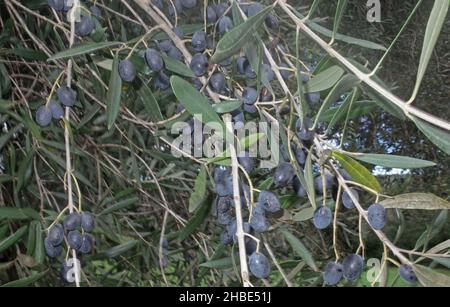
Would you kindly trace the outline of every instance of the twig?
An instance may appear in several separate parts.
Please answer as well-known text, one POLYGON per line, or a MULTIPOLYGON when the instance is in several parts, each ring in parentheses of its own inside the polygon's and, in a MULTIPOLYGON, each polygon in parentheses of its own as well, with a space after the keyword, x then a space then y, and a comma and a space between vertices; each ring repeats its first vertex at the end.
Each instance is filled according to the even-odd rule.
POLYGON ((450 130, 450 123, 426 112, 416 108, 407 103, 395 95, 373 80, 371 79, 371 75, 362 72, 343 56, 315 33, 298 17, 290 10, 286 4, 286 0, 278 1, 279 6, 283 9, 302 31, 313 40, 333 58, 337 60, 362 81, 382 96, 401 109, 408 116, 412 115, 443 129, 450 130))

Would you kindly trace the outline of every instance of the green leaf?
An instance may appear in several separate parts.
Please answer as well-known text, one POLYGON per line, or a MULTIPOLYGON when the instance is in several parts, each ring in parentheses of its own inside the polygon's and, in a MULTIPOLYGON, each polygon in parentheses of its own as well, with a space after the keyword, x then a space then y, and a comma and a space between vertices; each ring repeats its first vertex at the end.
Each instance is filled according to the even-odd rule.
POLYGON ((204 221, 208 215, 210 211, 210 209, 212 202, 212 198, 210 194, 209 196, 205 198, 203 202, 200 204, 199 209, 194 217, 190 219, 183 229, 181 230, 179 235, 178 237, 180 241, 184 240, 196 231, 196 230, 204 221))
POLYGON ((5 219, 8 220, 27 220, 34 219, 36 220, 40 219, 39 213, 33 209, 29 208, 23 208, 5 207, 1 207, 0 210, 0 221, 5 219))
POLYGON ((36 240, 34 253, 34 257, 37 263, 40 264, 44 263, 45 259, 44 239, 43 238, 43 231, 40 223, 36 223, 35 228, 35 233, 36 240))
POLYGON ((230 101, 223 102, 216 104, 215 104, 212 106, 215 111, 220 114, 229 113, 241 107, 242 103, 240 100, 232 100, 230 101))
POLYGON ((232 257, 227 257, 221 259, 213 260, 203 263, 198 266, 203 267, 204 267, 212 269, 227 269, 233 267, 233 262, 232 257))
POLYGON ((362 154, 357 153, 353 154, 350 154, 352 157, 360 161, 368 163, 373 165, 386 167, 393 168, 408 169, 412 169, 430 167, 436 166, 436 164, 432 162, 424 160, 401 156, 380 154, 362 154))
POLYGON ((345 93, 349 91, 360 82, 358 78, 352 74, 348 74, 343 76, 330 92, 323 103, 316 116, 314 127, 316 127, 319 122, 320 118, 325 111, 329 109, 330 106, 334 103, 345 93))
POLYGON ((263 137, 266 135, 263 133, 254 133, 256 134, 252 134, 243 138, 239 141, 240 146, 240 150, 246 150, 250 148, 255 144, 263 137))
POLYGON ((448 155, 450 155, 450 134, 449 132, 439 128, 420 119, 413 116, 410 117, 416 125, 430 140, 432 142, 442 150, 448 155))
POLYGON ((137 240, 133 240, 116 246, 102 253, 100 253, 104 255, 108 258, 114 258, 125 253, 130 250, 134 248, 138 243, 138 241, 137 240))
POLYGON ((379 192, 383 191, 379 183, 372 173, 368 170, 361 164, 350 157, 344 154, 337 152, 333 152, 333 157, 337 159, 352 178, 354 181, 372 189, 379 192))
POLYGON ((165 55, 161 55, 165 63, 165 67, 166 69, 175 73, 182 76, 187 77, 195 78, 196 77, 192 70, 183 63, 177 60, 171 58, 165 55))
POLYGON ((47 60, 47 55, 43 52, 39 50, 35 50, 26 48, 14 48, 12 49, 7 49, 6 52, 0 52, 0 54, 12 54, 17 56, 21 58, 30 59, 32 60, 43 61, 47 60))
POLYGON ((430 15, 426 29, 423 45, 421 56, 418 69, 417 78, 414 90, 412 96, 411 100, 414 100, 416 97, 425 74, 436 44, 443 25, 445 21, 450 3, 450 1, 446 0, 435 0, 433 8, 430 15))
POLYGON ((189 212, 191 213, 197 210, 202 201, 205 197, 206 191, 206 180, 207 175, 206 168, 202 166, 200 171, 195 181, 194 188, 193 192, 189 200, 189 212))
POLYGON ((282 233, 293 249, 295 253, 299 255, 312 270, 317 271, 318 271, 318 268, 316 264, 312 255, 305 246, 299 239, 286 229, 282 229, 281 231, 282 233))
POLYGON ((427 267, 420 265, 414 265, 413 267, 418 279, 419 279, 420 283, 425 287, 450 287, 450 276, 436 271, 428 267, 427 267))
POLYGON ((344 70, 338 66, 333 66, 321 72, 315 76, 306 84, 305 89, 305 93, 321 92, 328 89, 333 87, 340 79, 344 75, 344 70))
POLYGON ((406 209, 415 210, 450 210, 450 203, 442 198, 438 197, 433 194, 425 193, 410 193, 396 196, 391 199, 386 199, 380 203, 386 208, 406 209))
MULTIPOLYGON (((352 37, 338 33, 336 33, 335 36, 335 40, 341 41, 350 44, 359 46, 365 48, 376 50, 386 51, 385 47, 379 44, 369 41, 352 37)), ((310 20, 306 22, 310 28, 316 32, 331 38, 333 36, 333 32, 330 30, 310 20)))
POLYGON ((122 80, 119 75, 118 69, 119 61, 119 55, 120 54, 116 53, 114 58, 112 70, 110 78, 107 96, 107 123, 108 129, 111 129, 113 126, 119 113, 120 107, 122 87, 122 80))
POLYGON ((7 249, 21 239, 27 232, 28 226, 24 226, 20 228, 14 233, 2 241, 0 243, 0 253, 4 252, 7 249))
POLYGON ((2 149, 11 138, 12 137, 19 131, 24 127, 22 126, 24 125, 20 124, 11 129, 6 133, 4 134, 0 137, 0 150, 2 149))
POLYGON ((134 197, 129 198, 119 201, 116 203, 103 210, 99 215, 106 215, 111 213, 122 209, 127 208, 133 205, 136 205, 139 200, 140 199, 136 196, 132 196, 134 197))
POLYGON ((307 194, 313 208, 315 209, 317 208, 316 201, 316 195, 314 185, 314 180, 312 164, 312 152, 311 150, 308 154, 305 164, 305 168, 304 172, 305 176, 306 190, 307 194))
POLYGON ((272 11, 273 7, 269 6, 257 14, 253 16, 248 19, 243 23, 235 27, 226 34, 224 36, 218 43, 217 46, 216 51, 212 57, 210 62, 217 64, 233 55, 239 51, 245 44, 249 42, 255 33, 260 29, 266 18, 268 14, 272 11))
POLYGON ((47 274, 47 270, 43 272, 37 273, 33 273, 33 274, 27 277, 17 280, 9 282, 0 286, 1 287, 24 287, 32 284, 43 277, 47 274))
POLYGON ((157 122, 161 121, 164 119, 162 114, 158 103, 151 90, 147 85, 143 79, 142 81, 142 86, 138 92, 138 97, 144 106, 145 109, 147 113, 152 121, 157 122))
POLYGON ((294 215, 293 220, 297 222, 301 222, 306 221, 312 219, 316 208, 310 207, 306 208, 301 210, 301 211, 294 215))
POLYGON ((121 42, 105 42, 95 43, 89 42, 91 43, 86 43, 72 48, 58 53, 49 58, 48 61, 53 61, 81 55, 85 54, 102 49, 115 46, 122 44, 121 42))
POLYGON ((170 81, 174 93, 177 98, 189 113, 206 124, 220 124, 225 130, 225 125, 213 108, 206 97, 198 91, 188 82, 184 80, 177 76, 172 76, 170 81))
POLYGON ((346 118, 348 111, 349 113, 348 119, 355 119, 370 113, 378 108, 377 103, 370 101, 354 101, 349 112, 351 101, 353 95, 349 95, 346 99, 341 106, 329 109, 322 114, 319 121, 324 122, 330 123, 328 127, 332 127, 346 118))
POLYGON ((348 0, 339 0, 338 3, 336 10, 334 21, 333 32, 332 39, 334 40, 336 36, 338 29, 348 3, 348 0))

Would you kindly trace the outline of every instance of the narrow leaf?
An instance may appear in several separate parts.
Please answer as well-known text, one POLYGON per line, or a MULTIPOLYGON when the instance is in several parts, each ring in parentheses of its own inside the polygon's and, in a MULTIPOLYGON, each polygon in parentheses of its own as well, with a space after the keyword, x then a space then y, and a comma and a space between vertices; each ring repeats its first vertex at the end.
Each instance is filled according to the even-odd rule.
POLYGON ((206 190, 206 176, 207 178, 206 168, 202 166, 200 171, 195 181, 194 189, 189 200, 189 212, 191 213, 197 210, 197 209, 201 203, 201 201, 205 198, 206 190))
POLYGON ((119 61, 119 55, 117 52, 114 58, 112 70, 110 78, 107 96, 107 123, 108 129, 111 129, 113 126, 119 113, 120 108, 122 85, 122 80, 119 75, 118 69, 119 61))
POLYGON ((333 152, 333 157, 337 159, 352 178, 354 181, 372 189, 378 192, 381 192, 382 188, 377 180, 370 171, 366 169, 363 165, 348 156, 338 152, 333 152))
POLYGON ((449 132, 439 128, 418 118, 412 116, 411 118, 419 129, 429 138, 431 142, 432 142, 442 150, 448 155, 450 155, 450 134, 449 132))
POLYGON ((81 55, 85 54, 102 49, 115 46, 122 44, 121 42, 106 42, 94 43, 90 42, 92 43, 86 43, 72 48, 58 53, 49 58, 48 61, 53 61, 81 55))
POLYGON ((434 5, 429 18, 425 34, 421 56, 419 64, 417 78, 414 90, 412 95, 411 100, 415 99, 419 90, 422 81, 425 74, 436 44, 443 25, 445 21, 450 3, 450 1, 446 0, 435 0, 434 5))
POLYGON ((410 193, 396 196, 391 199, 386 199, 380 203, 386 208, 408 209, 415 210, 450 210, 450 203, 443 199, 432 194, 426 193, 410 193))
POLYGON ((290 232, 284 229, 280 231, 282 232, 282 233, 293 249, 295 253, 299 255, 312 270, 317 271, 318 271, 318 268, 316 264, 312 255, 301 241, 295 236, 290 232))
POLYGON ((243 23, 235 27, 226 34, 224 36, 217 45, 216 51, 212 57, 210 62, 217 64, 233 55, 239 51, 251 38, 261 27, 267 16, 271 12, 274 7, 270 6, 253 16, 248 19, 243 23))
POLYGON ((319 92, 333 87, 339 80, 344 74, 344 70, 338 66, 333 66, 321 72, 315 76, 306 84, 305 88, 305 92, 308 93, 319 92))
POLYGON ((361 154, 351 154, 352 157, 363 162, 364 162, 378 166, 388 167, 391 168, 412 169, 430 167, 436 166, 437 165, 433 162, 419 159, 408 157, 392 155, 378 154, 361 154))

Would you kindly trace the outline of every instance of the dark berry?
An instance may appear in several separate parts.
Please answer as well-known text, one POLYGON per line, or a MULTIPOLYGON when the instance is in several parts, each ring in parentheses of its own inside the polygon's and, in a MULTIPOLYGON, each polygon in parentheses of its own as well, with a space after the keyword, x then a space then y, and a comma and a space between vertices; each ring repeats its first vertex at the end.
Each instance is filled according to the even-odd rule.
POLYGON ((264 8, 264 7, 261 3, 255 2, 248 6, 246 10, 247 12, 247 16, 250 17, 251 17, 257 14, 263 10, 264 8))
POLYGON ((207 57, 204 54, 200 53, 196 53, 192 58, 190 65, 191 70, 192 70, 197 77, 201 77, 202 76, 207 72, 208 66, 208 61, 207 57))
POLYGON ((87 36, 91 34, 95 27, 95 24, 93 19, 89 16, 82 16, 79 22, 76 22, 75 27, 75 31, 78 36, 83 37, 87 36))
POLYGON ((281 63, 279 64, 280 70, 280 72, 283 78, 283 79, 288 80, 292 75, 292 74, 288 67, 285 63, 281 63))
POLYGON ((95 226, 95 219, 93 215, 91 213, 83 212, 81 215, 81 225, 82 229, 86 232, 91 232, 94 230, 95 226))
POLYGON ((67 236, 68 243, 70 247, 71 248, 77 250, 81 247, 82 241, 82 237, 81 233, 77 230, 73 230, 75 231, 70 231, 67 236))
POLYGON ((48 126, 51 122, 53 117, 52 112, 50 108, 44 105, 44 106, 39 107, 36 112, 36 121, 39 126, 44 127, 48 126))
POLYGON ((238 161, 240 165, 244 168, 247 173, 251 173, 253 171, 255 162, 254 159, 255 158, 250 157, 250 153, 248 152, 242 152, 238 154, 238 161))
POLYGON ((75 105, 75 102, 77 98, 77 92, 72 89, 66 86, 62 86, 56 91, 59 100, 63 105, 67 107, 71 107, 75 105))
POLYGON ((213 7, 216 13, 216 16, 219 18, 223 16, 228 9, 228 5, 224 3, 220 3, 214 6, 213 7))
POLYGON ((62 247, 61 245, 55 246, 51 244, 48 237, 44 240, 44 246, 47 256, 51 258, 56 258, 61 255, 62 251, 62 247))
POLYGON ((364 269, 364 261, 361 256, 354 254, 353 254, 346 257, 343 262, 343 276, 348 280, 353 281, 359 278, 362 273, 364 269))
POLYGON ((306 191, 304 187, 302 186, 300 181, 298 177, 296 175, 293 180, 293 186, 294 190, 298 196, 302 198, 306 197, 306 191))
POLYGON ((267 191, 261 191, 258 198, 258 204, 266 211, 270 213, 274 213, 280 211, 281 209, 281 205, 279 199, 277 195, 271 192, 267 191))
POLYGON ((237 70, 239 74, 244 75, 247 67, 249 65, 248 60, 244 57, 238 57, 236 60, 237 70))
POLYGON ((404 264, 399 267, 399 274, 401 278, 410 283, 414 283, 418 280, 413 268, 411 266, 404 264))
POLYGON ((243 104, 252 105, 258 100, 258 93, 256 89, 250 87, 246 87, 243 92, 242 95, 243 104))
POLYGON ((229 225, 233 220, 233 216, 229 213, 231 212, 222 212, 224 213, 218 212, 217 219, 217 220, 220 225, 225 225, 223 226, 229 225))
POLYGON ((266 17, 265 22, 266 24, 269 28, 274 29, 278 29, 279 27, 279 22, 277 17, 273 14, 270 14, 266 17))
POLYGON ((188 9, 190 9, 194 8, 197 4, 197 0, 181 0, 181 2, 182 6, 188 9))
POLYGON ((326 266, 323 273, 323 277, 326 284, 329 285, 333 286, 337 284, 342 280, 344 272, 343 271, 343 265, 339 263, 333 262, 329 262, 326 266))
POLYGON ((94 5, 93 4, 90 8, 90 11, 92 15, 100 19, 102 16, 101 10, 98 6, 94 5))
POLYGON ((179 37, 177 38, 183 39, 184 37, 184 32, 182 28, 180 27, 175 27, 171 30, 179 37))
POLYGON ((248 79, 255 79, 257 76, 256 72, 253 68, 250 64, 246 66, 245 70, 245 74, 248 79))
POLYGON ((49 6, 57 11, 62 11, 64 7, 64 0, 48 0, 48 4, 49 6))
POLYGON ((249 261, 249 268, 251 273, 256 277, 260 279, 263 279, 268 277, 270 273, 270 264, 266 256, 263 254, 255 252, 250 256, 249 261))
POLYGON ((69 262, 68 260, 64 260, 61 265, 60 272, 59 271, 60 277, 64 282, 70 283, 74 281, 75 279, 73 268, 73 263, 69 262))
POLYGON ((261 71, 265 79, 269 82, 273 81, 275 77, 275 74, 270 66, 271 65, 263 64, 261 66, 261 71))
POLYGON ((182 4, 180 0, 175 0, 171 2, 174 4, 168 3, 168 14, 171 16, 175 15, 175 11, 176 12, 178 16, 183 12, 183 8, 182 4))
POLYGON ((47 239, 50 244, 54 246, 58 246, 61 245, 64 239, 64 229, 62 225, 60 224, 55 224, 50 230, 48 234, 47 239))
POLYGON ((304 165, 306 161, 306 154, 304 150, 298 146, 294 146, 293 150, 298 164, 300 165, 304 165))
POLYGON ((233 195, 233 186, 232 177, 230 176, 228 177, 222 178, 220 181, 216 182, 215 189, 216 192, 220 197, 231 196, 233 195))
POLYGON ((173 46, 169 49, 167 53, 167 57, 168 56, 173 59, 180 61, 183 59, 183 55, 182 53, 177 47, 173 46))
POLYGON ((80 227, 81 223, 81 217, 78 213, 74 212, 73 212, 66 217, 63 223, 64 227, 67 231, 72 231, 80 227))
POLYGON ((206 16, 208 24, 209 23, 215 23, 217 20, 217 16, 216 12, 212 6, 207 6, 206 16))
POLYGON ((231 245, 233 242, 233 236, 227 231, 229 230, 225 230, 221 233, 220 238, 220 242, 224 245, 231 245))
POLYGON ((295 171, 291 164, 286 162, 281 162, 275 171, 274 176, 274 183, 280 187, 284 187, 288 185, 293 179, 295 175, 295 171))
POLYGON ((265 215, 265 213, 263 209, 256 209, 262 207, 258 207, 253 210, 251 219, 250 220, 250 224, 252 228, 255 232, 260 233, 266 232, 269 228, 269 223, 265 215))
POLYGON ((164 9, 163 0, 153 0, 151 1, 153 5, 155 5, 158 9, 162 11, 164 9))
POLYGON ((258 112, 258 108, 254 105, 251 105, 243 104, 243 110, 248 113, 250 114, 254 114, 258 112))
POLYGON ((152 71, 157 72, 161 71, 164 67, 164 63, 162 58, 158 51, 154 50, 156 49, 149 48, 145 51, 145 53, 144 57, 147 64, 152 71))
POLYGON ((257 250, 257 243, 254 239, 247 237, 245 239, 245 246, 246 254, 249 256, 256 252, 257 250))
POLYGON ((311 119, 307 117, 305 117, 302 124, 300 117, 298 120, 296 124, 296 133, 299 139, 303 141, 309 141, 313 139, 315 134, 315 132, 309 129, 313 126, 313 123, 311 119))
POLYGON ((160 51, 163 52, 169 52, 169 50, 173 47, 174 47, 173 43, 169 40, 165 40, 163 41, 158 43, 157 45, 160 51))
POLYGON ((119 75, 122 80, 126 82, 133 82, 136 76, 136 70, 134 64, 129 60, 121 60, 118 66, 119 75))
MULTIPOLYGON (((355 207, 355 205, 350 197, 349 193, 346 192, 348 191, 344 191, 344 192, 342 195, 342 202, 345 208, 350 209, 356 208, 355 207)), ((359 196, 358 191, 352 188, 350 188, 351 194, 358 200, 359 200, 359 196)))
POLYGON ((219 21, 218 28, 220 36, 225 34, 233 28, 233 23, 231 19, 227 16, 222 16, 219 21))
POLYGON ((223 73, 219 72, 217 72, 212 75, 209 82, 210 85, 213 90, 220 93, 221 92, 224 90, 226 85, 225 76, 223 73))
POLYGON ((329 190, 332 186, 333 185, 334 177, 332 173, 326 172, 324 176, 325 176, 325 184, 326 186, 324 188, 323 177, 320 175, 316 177, 314 182, 316 191, 320 195, 322 195, 324 191, 325 191, 329 190))
POLYGON ((315 92, 317 93, 309 93, 306 95, 306 99, 309 103, 314 104, 316 104, 320 102, 320 100, 321 96, 319 92, 315 92))
POLYGON ((64 110, 61 105, 57 102, 55 101, 51 101, 48 105, 51 111, 53 119, 57 119, 55 120, 61 119, 64 115, 64 110))
POLYGON ((232 207, 234 206, 233 199, 234 198, 228 197, 218 197, 216 203, 216 209, 218 214, 223 213, 229 212, 232 207))
POLYGON ((386 209, 380 204, 372 204, 368 209, 367 214, 368 212, 368 217, 369 223, 372 228, 376 230, 380 230, 384 228, 387 222, 387 220, 386 209))
POLYGON ((317 229, 321 230, 325 229, 331 224, 333 216, 331 209, 325 206, 321 207, 315 211, 313 219, 314 224, 317 229))
POLYGON ((198 31, 194 33, 192 39, 192 46, 195 51, 200 53, 204 51, 206 48, 206 33, 203 31, 198 31))
POLYGON ((158 75, 156 79, 154 84, 156 88, 162 91, 163 91, 167 90, 170 86, 170 79, 162 70, 158 75))
POLYGON ((82 237, 82 241, 80 246, 78 250, 83 254, 88 254, 92 251, 93 245, 94 244, 92 236, 89 234, 84 234, 82 237))

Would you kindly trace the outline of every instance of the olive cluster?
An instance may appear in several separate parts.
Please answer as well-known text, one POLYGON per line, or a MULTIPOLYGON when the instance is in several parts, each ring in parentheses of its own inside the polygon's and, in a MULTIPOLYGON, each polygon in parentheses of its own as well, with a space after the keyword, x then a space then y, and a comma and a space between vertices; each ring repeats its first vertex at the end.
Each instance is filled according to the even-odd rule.
MULTIPOLYGON (((90 254, 94 246, 94 240, 91 234, 95 227, 95 218, 91 213, 85 212, 80 213, 74 212, 66 216, 62 224, 58 223, 54 225, 49 229, 48 234, 44 241, 45 250, 48 257, 53 258, 57 258, 63 253, 63 243, 66 242, 67 250, 74 250, 80 254, 90 254)), ((67 261, 63 261, 62 270, 67 269, 67 261)))

